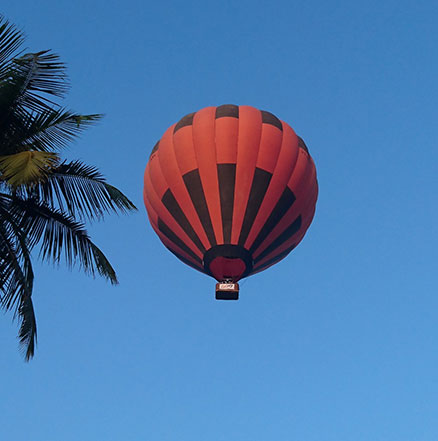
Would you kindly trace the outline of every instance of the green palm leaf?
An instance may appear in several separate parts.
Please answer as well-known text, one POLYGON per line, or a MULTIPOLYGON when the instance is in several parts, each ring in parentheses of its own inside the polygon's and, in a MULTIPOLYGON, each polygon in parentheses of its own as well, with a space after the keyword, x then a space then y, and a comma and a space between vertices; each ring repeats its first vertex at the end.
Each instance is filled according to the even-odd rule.
POLYGON ((106 278, 113 284, 118 283, 114 269, 102 252, 90 239, 83 224, 74 220, 74 218, 63 213, 59 210, 52 208, 45 203, 34 199, 23 200, 15 198, 12 212, 16 218, 20 220, 20 226, 25 233, 32 247, 38 243, 41 247, 40 254, 43 260, 47 260, 57 263, 63 258, 69 267, 77 265, 87 273, 94 276, 98 274, 106 278))
POLYGON ((10 209, 10 196, 0 195, 0 234, 0 306, 7 310, 15 307, 16 311, 15 313, 19 318, 21 322, 19 333, 19 340, 25 352, 25 359, 28 360, 33 356, 36 342, 37 334, 36 321, 31 298, 32 294, 34 278, 29 249, 28 249, 24 232, 20 226, 20 217, 15 216, 10 209))
POLYGON ((51 171, 59 162, 59 157, 55 153, 34 151, 27 151, 5 156, 0 156, 0 179, 2 179, 13 187, 32 185, 45 180, 51 171))
POLYGON ((103 276, 113 284, 117 283, 116 273, 103 253, 91 240, 81 220, 87 219, 99 219, 109 212, 126 212, 136 209, 132 202, 116 188, 106 182, 102 174, 95 168, 78 161, 60 163, 59 150, 65 147, 86 129, 101 118, 99 114, 81 115, 63 108, 56 102, 57 98, 63 97, 68 88, 65 66, 56 54, 49 51, 43 51, 16 56, 23 39, 23 34, 0 16, 0 307, 6 310, 15 309, 15 314, 20 320, 19 340, 25 351, 25 359, 29 360, 34 354, 37 332, 32 297, 34 277, 30 252, 38 246, 41 259, 58 263, 64 260, 69 267, 78 266, 88 274, 103 276))
POLYGON ((74 217, 78 216, 82 219, 86 218, 90 219, 101 218, 108 212, 125 212, 137 209, 134 205, 121 191, 107 183, 102 174, 94 167, 86 165, 79 161, 73 161, 69 163, 63 163, 53 169, 44 182, 40 182, 33 190, 34 194, 40 199, 45 201, 53 207, 58 207, 63 211, 74 217))
POLYGON ((11 206, 11 197, 8 195, 0 194, 0 276, 0 305, 6 309, 11 309, 17 301, 17 297, 24 293, 30 293, 33 281, 33 278, 28 280, 23 267, 23 261, 29 260, 29 253, 24 232, 20 225, 22 221, 21 216, 16 216, 12 213, 11 206))
POLYGON ((29 147, 23 149, 23 137, 27 139, 26 133, 29 127, 33 125, 33 121, 38 120, 41 113, 56 111, 59 106, 51 100, 49 96, 62 97, 68 88, 68 84, 64 72, 65 68, 58 60, 57 56, 46 51, 34 54, 28 54, 22 57, 14 59, 4 68, 4 72, 0 79, 0 151, 4 154, 15 153, 22 150, 29 150, 29 147))
POLYGON ((64 65, 59 62, 58 56, 47 51, 43 51, 38 53, 25 55, 10 62, 0 81, 0 129, 2 133, 0 144, 8 144, 20 134, 26 126, 29 120, 33 118, 35 114, 52 110, 60 107, 48 97, 60 97, 64 95, 68 88, 64 65))
POLYGON ((37 340, 37 330, 36 321, 33 304, 32 300, 30 296, 24 296, 21 301, 18 311, 18 315, 19 315, 21 319, 21 323, 18 336, 20 344, 23 348, 25 353, 25 360, 28 361, 34 356, 35 347, 37 340))
POLYGON ((38 114, 27 122, 26 126, 20 134, 21 139, 17 139, 11 144, 16 146, 20 145, 27 150, 30 146, 33 150, 46 151, 58 151, 64 148, 89 127, 101 119, 102 115, 97 114, 85 115, 76 114, 64 109, 55 110, 55 108, 38 114))
POLYGON ((20 109, 26 111, 30 110, 38 112, 47 110, 53 108, 54 103, 48 96, 59 97, 63 97, 69 88, 65 71, 65 64, 61 63, 58 55, 47 50, 34 53, 29 53, 17 58, 13 59, 10 72, 11 76, 10 84, 19 89, 16 102, 20 109))
POLYGON ((10 115, 8 123, 8 130, 4 130, 0 132, 0 154, 10 154, 22 151, 27 151, 32 150, 50 152, 56 152, 66 147, 86 129, 95 123, 102 117, 98 114, 84 115, 77 114, 64 109, 52 109, 37 113, 33 113, 25 115, 10 115))
POLYGON ((22 291, 24 291, 27 283, 22 268, 19 250, 17 248, 15 234, 8 223, 3 222, 0 225, 0 248, 1 252, 0 263, 0 280, 1 284, 0 303, 1 307, 7 310, 12 309, 15 305, 22 291))
POLYGON ((4 20, 0 15, 0 81, 2 81, 4 75, 8 70, 8 62, 13 55, 20 47, 24 41, 24 37, 22 33, 6 20, 4 20))

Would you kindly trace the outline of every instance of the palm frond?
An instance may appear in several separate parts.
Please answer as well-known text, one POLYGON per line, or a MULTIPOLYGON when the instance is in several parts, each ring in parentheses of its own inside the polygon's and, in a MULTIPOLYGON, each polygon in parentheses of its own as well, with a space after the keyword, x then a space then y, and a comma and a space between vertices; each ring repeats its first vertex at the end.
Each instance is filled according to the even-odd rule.
POLYGON ((50 97, 63 97, 68 89, 69 85, 65 73, 65 65, 59 61, 59 56, 48 51, 42 51, 35 53, 29 53, 10 61, 5 67, 5 71, 0 82, 0 124, 2 128, 10 126, 15 119, 26 118, 29 114, 42 112, 59 107, 50 97))
POLYGON ((97 273, 106 278, 113 284, 118 283, 114 269, 104 255, 90 239, 82 223, 76 221, 71 217, 58 210, 53 208, 42 202, 35 199, 22 200, 15 198, 12 210, 15 216, 22 219, 20 225, 29 241, 29 248, 40 243, 40 258, 57 263, 64 259, 69 267, 77 265, 85 272, 93 276, 97 273))
POLYGON ((21 320, 21 323, 18 336, 20 344, 23 347, 25 355, 25 360, 28 361, 34 356, 35 347, 37 340, 37 332, 36 319, 32 300, 30 296, 24 296, 21 300, 20 305, 18 309, 18 314, 21 320))
POLYGON ((63 211, 74 217, 78 216, 82 219, 99 219, 103 217, 105 213, 119 211, 123 213, 137 209, 134 205, 121 191, 107 183, 104 177, 95 167, 89 166, 79 161, 74 161, 69 163, 63 163, 52 170, 45 181, 40 183, 33 190, 38 199, 43 200, 53 207, 58 207, 63 211))
POLYGON ((52 108, 53 103, 46 95, 62 98, 69 88, 69 85, 65 71, 65 64, 61 62, 59 56, 49 50, 45 50, 39 52, 26 54, 18 58, 14 58, 12 62, 12 69, 17 76, 25 80, 22 86, 22 92, 19 98, 20 104, 36 111, 43 111, 52 108))
POLYGON ((59 162, 59 157, 55 153, 36 151, 26 151, 18 153, 4 156, 0 156, 0 179, 4 180, 13 187, 26 186, 38 183, 45 180, 51 171, 59 162))
POLYGON ((58 151, 66 147, 86 129, 101 119, 102 115, 97 114, 83 115, 73 113, 65 109, 51 109, 39 113, 29 120, 18 134, 20 138, 11 139, 12 146, 21 146, 25 151, 29 149, 43 151, 58 151))
POLYGON ((17 238, 21 243, 23 265, 24 279, 26 282, 24 289, 20 293, 19 300, 19 304, 15 315, 18 316, 21 322, 18 336, 20 344, 24 351, 26 361, 33 357, 37 338, 37 332, 36 319, 33 306, 32 299, 34 275, 31 260, 30 253, 25 243, 25 238, 21 236, 17 238))
POLYGON ((96 269, 99 275, 106 278, 114 285, 118 284, 117 276, 114 269, 102 251, 93 243, 89 240, 89 245, 92 253, 93 259, 95 263, 96 269))
POLYGON ((16 301, 18 292, 26 288, 26 282, 22 268, 22 253, 20 249, 21 242, 17 238, 24 235, 17 222, 17 220, 10 212, 10 195, 0 194, 0 288, 0 307, 7 310, 12 308, 16 301))
POLYGON ((10 59, 16 52, 20 47, 24 41, 24 36, 22 32, 18 30, 15 26, 11 24, 0 15, 0 81, 3 80, 3 74, 5 70, 5 67, 10 59))
POLYGON ((6 310, 12 309, 16 304, 21 292, 24 291, 27 283, 22 269, 20 255, 16 245, 15 235, 9 224, 3 221, 0 225, 0 249, 1 253, 0 262, 0 280, 1 284, 0 289, 0 307, 6 310))
POLYGON ((4 194, 0 194, 0 292, 0 307, 7 310, 12 308, 16 305, 18 297, 22 294, 31 292, 33 280, 27 280, 24 266, 30 262, 29 251, 24 232, 20 226, 21 220, 21 216, 17 217, 11 211, 11 199, 10 195, 4 194))
POLYGON ((15 307, 15 316, 18 316, 21 322, 19 333, 19 337, 20 343, 25 352, 26 362, 33 356, 37 337, 36 321, 31 298, 33 290, 33 284, 34 276, 31 261, 30 253, 27 243, 25 234, 19 224, 21 219, 13 214, 10 209, 11 201, 8 195, 0 195, 0 293, 0 307, 8 310, 15 307))
POLYGON ((13 310, 20 321, 19 339, 27 360, 33 357, 37 336, 37 330, 32 298, 34 276, 30 256, 32 249, 38 245, 41 259, 57 263, 64 259, 69 267, 78 266, 90 275, 102 275, 114 284, 118 283, 114 269, 101 250, 93 243, 88 235, 82 220, 101 218, 108 212, 125 212, 136 209, 133 203, 120 191, 106 182, 96 168, 88 166, 79 161, 61 163, 57 153, 77 137, 88 127, 100 119, 101 114, 81 115, 65 109, 58 104, 58 99, 64 96, 69 86, 64 65, 56 54, 48 50, 25 54, 19 52, 25 36, 0 15, 0 309, 13 310))

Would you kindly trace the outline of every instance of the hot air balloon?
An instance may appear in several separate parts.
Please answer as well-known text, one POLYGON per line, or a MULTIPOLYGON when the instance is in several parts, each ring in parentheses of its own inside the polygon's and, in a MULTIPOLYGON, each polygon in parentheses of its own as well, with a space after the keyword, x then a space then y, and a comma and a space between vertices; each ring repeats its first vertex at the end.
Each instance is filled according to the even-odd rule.
POLYGON ((302 239, 314 216, 318 190, 315 165, 304 142, 289 125, 272 114, 249 106, 223 105, 216 107, 207 107, 185 116, 175 124, 169 127, 153 148, 144 175, 144 200, 150 223, 164 245, 180 260, 195 269, 216 278, 216 299, 237 299, 240 279, 267 269, 288 255, 302 239))

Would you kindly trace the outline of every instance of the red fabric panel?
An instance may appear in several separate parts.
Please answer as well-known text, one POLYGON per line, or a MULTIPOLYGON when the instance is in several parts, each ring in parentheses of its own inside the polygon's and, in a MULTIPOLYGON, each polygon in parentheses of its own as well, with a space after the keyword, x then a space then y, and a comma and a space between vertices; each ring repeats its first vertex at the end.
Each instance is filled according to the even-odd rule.
MULTIPOLYGON (((286 241, 280 246, 271 253, 266 256, 258 262, 254 267, 253 273, 256 273, 258 268, 271 259, 277 255, 281 254, 283 251, 288 249, 291 245, 295 244, 299 244, 303 238, 313 219, 315 211, 315 207, 317 196, 317 191, 314 191, 314 193, 309 200, 304 210, 306 213, 306 217, 303 218, 302 225, 299 231, 286 241)), ((270 265, 262 270, 264 270, 270 267, 270 265)))
POLYGON ((216 257, 210 264, 210 270, 215 278, 220 281, 230 278, 234 281, 239 280, 241 276, 244 272, 246 268, 245 263, 241 259, 235 258, 234 259, 223 257, 216 257))
MULTIPOLYGON (((160 141, 158 152, 158 156, 161 170, 167 184, 168 188, 170 188, 174 196, 202 243, 207 248, 210 246, 204 230, 200 222, 182 177, 175 153, 173 142, 173 132, 174 126, 171 126, 165 133, 160 141)), ((184 130, 184 127, 177 132, 184 130)))
POLYGON ((193 119, 193 137, 194 147, 198 165, 200 177, 202 184, 216 239, 218 244, 223 243, 223 236, 222 223, 217 171, 215 140, 215 107, 207 107, 196 113, 193 119))
POLYGON ((273 173, 278 160, 282 144, 283 132, 276 127, 268 124, 263 124, 259 150, 256 166, 268 172, 273 173))
POLYGON ((261 205, 245 244, 245 248, 249 249, 274 208, 280 197, 286 187, 295 166, 298 156, 298 138, 289 126, 284 125, 281 149, 276 166, 270 183, 264 199, 261 205))
POLYGON ((195 246, 191 240, 174 219, 162 203, 159 197, 155 186, 159 187, 159 183, 165 178, 159 178, 161 171, 158 167, 147 167, 145 175, 145 184, 144 188, 146 197, 152 208, 168 227, 198 256, 202 259, 203 257, 199 249, 195 246))
POLYGON ((205 272, 203 268, 194 259, 172 242, 163 234, 159 231, 158 226, 158 217, 152 206, 149 201, 146 195, 146 192, 144 192, 144 202, 147 210, 150 223, 153 229, 163 244, 175 252, 179 254, 193 264, 200 272, 205 272))
POLYGON ((309 200, 310 193, 315 181, 315 176, 313 163, 309 161, 307 153, 304 150, 300 149, 298 160, 288 183, 289 188, 294 192, 296 198, 295 202, 255 252, 253 257, 256 258, 262 252, 300 215, 304 218, 306 214, 303 210, 309 200))
POLYGON ((193 139, 192 126, 190 125, 182 128, 173 134, 173 145, 176 158, 179 167, 180 173, 183 176, 188 172, 198 168, 195 152, 193 144, 193 139))
POLYGON ((260 143, 262 128, 262 119, 260 111, 250 106, 239 106, 239 127, 237 156, 236 179, 234 199, 233 218, 232 225, 231 244, 237 244, 239 237, 254 174, 260 143))
POLYGON ((222 117, 216 119, 215 124, 216 160, 218 164, 227 163, 236 163, 237 159, 237 149, 239 126, 239 119, 232 117, 222 117))

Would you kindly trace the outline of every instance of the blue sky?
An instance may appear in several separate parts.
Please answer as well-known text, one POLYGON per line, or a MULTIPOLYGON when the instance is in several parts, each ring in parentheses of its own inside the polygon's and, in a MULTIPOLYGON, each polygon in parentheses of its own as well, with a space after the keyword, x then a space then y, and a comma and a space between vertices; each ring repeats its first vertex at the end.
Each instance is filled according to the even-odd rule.
POLYGON ((438 438, 437 312, 438 301, 436 284, 438 159, 436 154, 438 7, 435 1, 330 1, 148 2, 132 1, 3 1, 1 13, 26 32, 29 51, 53 48, 67 64, 72 87, 65 105, 81 113, 105 113, 104 120, 85 134, 65 155, 94 164, 140 208, 135 215, 109 217, 105 222, 90 226, 89 231, 117 269, 120 285, 116 288, 75 271, 39 265, 34 296, 40 338, 35 359, 26 365, 17 350, 16 325, 9 313, 0 320, 0 427, 2 439, 14 441, 105 440, 198 441, 431 441, 438 438), (142 177, 149 153, 166 128, 182 116, 206 106, 226 103, 245 104, 268 110, 289 123, 306 142, 317 166, 320 194, 314 221, 301 245, 280 264, 243 282, 239 302, 215 302, 213 280, 181 264, 161 244, 148 224, 142 200, 142 177))

